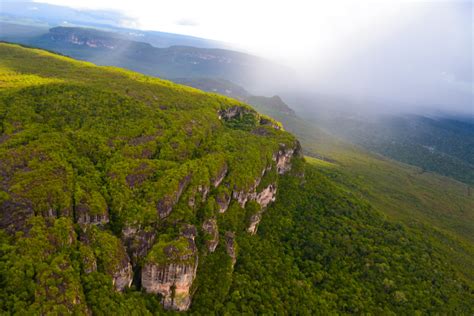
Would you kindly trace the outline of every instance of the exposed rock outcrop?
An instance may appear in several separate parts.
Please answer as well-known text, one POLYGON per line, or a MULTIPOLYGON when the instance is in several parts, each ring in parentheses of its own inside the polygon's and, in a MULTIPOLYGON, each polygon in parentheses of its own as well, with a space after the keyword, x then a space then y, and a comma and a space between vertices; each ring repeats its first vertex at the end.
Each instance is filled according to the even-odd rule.
POLYGON ((235 239, 235 233, 228 231, 225 235, 225 245, 227 254, 231 257, 232 261, 232 266, 234 266, 236 262, 237 256, 236 246, 235 239))
POLYGON ((288 148, 285 144, 281 144, 280 147, 279 151, 273 155, 273 159, 276 163, 276 166, 278 174, 283 174, 290 170, 291 168, 291 159, 295 153, 295 149, 293 148, 288 148))
POLYGON ((126 287, 130 287, 131 284, 133 280, 133 276, 132 265, 130 264, 128 256, 127 256, 121 261, 121 265, 120 268, 113 273, 113 283, 115 287, 118 291, 123 291, 126 287))
POLYGON ((263 212, 268 205, 276 200, 276 195, 277 189, 276 184, 272 183, 267 186, 267 187, 257 194, 255 200, 260 206, 261 210, 255 214, 252 215, 249 220, 249 225, 247 231, 253 235, 257 232, 258 225, 261 220, 263 212))
POLYGON ((277 124, 277 123, 270 119, 265 117, 261 117, 260 120, 260 125, 269 126, 273 128, 273 129, 280 130, 281 128, 281 126, 277 124))
POLYGON ((203 229, 206 241, 206 245, 210 253, 214 252, 219 242, 219 233, 216 219, 209 219, 203 222, 202 229, 203 229))
POLYGON ((190 289, 195 278, 198 265, 197 249, 194 242, 194 235, 188 235, 192 232, 189 228, 182 232, 189 237, 182 236, 176 240, 168 242, 159 241, 153 248, 147 257, 147 260, 142 270, 142 274, 141 279, 143 288, 149 293, 157 293, 161 294, 163 298, 162 302, 165 309, 184 311, 188 309, 191 303, 191 296, 190 289))
POLYGON ((275 201, 276 199, 276 195, 277 189, 276 184, 271 184, 269 185, 259 193, 256 196, 255 200, 262 208, 266 208, 270 203, 275 201))
POLYGON ((76 222, 80 224, 89 224, 96 225, 101 224, 103 225, 108 223, 109 219, 108 212, 106 208, 99 213, 91 212, 90 208, 87 204, 83 203, 78 203, 75 208, 75 212, 76 222))
POLYGON ((122 239, 125 246, 130 257, 133 266, 136 266, 141 258, 144 258, 152 247, 156 237, 156 233, 151 229, 147 230, 131 226, 127 226, 122 229, 122 239))
POLYGON ((184 190, 191 181, 191 173, 179 181, 179 184, 177 190, 165 196, 160 200, 159 200, 157 204, 157 208, 158 214, 160 218, 164 218, 168 216, 171 212, 173 207, 179 200, 184 190))
POLYGON ((82 261, 82 271, 86 274, 93 273, 91 272, 97 271, 97 261, 94 253, 92 249, 88 246, 81 244, 80 243, 79 250, 81 255, 82 261))
POLYGON ((257 194, 257 189, 265 173, 271 170, 271 165, 263 169, 260 177, 257 178, 254 183, 249 190, 233 190, 232 196, 239 204, 243 209, 248 201, 255 201, 261 205, 262 207, 266 207, 269 203, 275 201, 276 189, 276 184, 271 184, 267 187, 261 192, 257 194))
POLYGON ((251 199, 254 194, 254 189, 250 189, 249 191, 242 190, 240 191, 234 190, 232 193, 232 198, 236 200, 242 208, 244 208, 248 200, 251 199))
POLYGON ((246 113, 251 113, 251 110, 241 106, 233 106, 228 108, 220 110, 218 113, 219 115, 219 119, 230 120, 234 118, 238 117, 246 113))
POLYGON ((250 217, 249 221, 249 225, 246 231, 253 235, 254 234, 257 232, 257 228, 259 223, 260 223, 262 215, 262 212, 258 212, 250 217))
POLYGON ((210 189, 208 186, 204 185, 199 185, 198 187, 198 191, 202 196, 202 200, 203 202, 206 201, 207 197, 209 193, 210 189))
POLYGON ((9 233, 13 233, 20 230, 27 231, 27 221, 30 217, 34 216, 34 212, 33 208, 30 203, 23 203, 11 201, 8 200, 0 203, 0 228, 5 230, 9 233))
POLYGON ((276 163, 278 174, 283 174, 290 170, 291 170, 291 159, 295 156, 299 156, 301 151, 301 146, 300 144, 297 140, 294 147, 289 147, 284 144, 280 144, 280 148, 277 153, 273 154, 273 159, 276 163))
MULTIPOLYGON (((133 278, 133 272, 129 257, 124 246, 119 238, 109 232, 102 230, 95 226, 87 225, 82 227, 83 229, 80 235, 80 241, 92 249, 97 260, 97 265, 100 271, 106 273, 112 277, 113 285, 117 291, 122 291, 131 285, 133 278)), ((85 251, 81 251, 83 255, 87 255, 87 250, 85 251)), ((88 260, 89 261, 93 260, 91 256, 88 260)))
POLYGON ((181 235, 185 237, 194 241, 194 240, 197 235, 197 230, 195 226, 194 225, 186 224, 183 228, 181 232, 181 235))
POLYGON ((219 207, 219 211, 220 213, 224 213, 228 208, 231 200, 231 196, 226 192, 222 192, 216 196, 216 201, 219 207))
POLYGON ((211 179, 212 183, 215 189, 216 188, 221 184, 221 183, 225 177, 228 171, 228 169, 227 164, 224 164, 220 171, 218 173, 215 178, 211 179))

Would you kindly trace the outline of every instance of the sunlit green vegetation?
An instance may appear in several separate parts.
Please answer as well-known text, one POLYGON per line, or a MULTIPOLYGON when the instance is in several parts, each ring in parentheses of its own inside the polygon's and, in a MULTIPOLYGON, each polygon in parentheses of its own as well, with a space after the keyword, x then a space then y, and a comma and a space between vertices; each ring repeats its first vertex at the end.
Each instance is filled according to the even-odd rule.
POLYGON ((138 272, 144 262, 162 263, 170 258, 164 258, 164 248, 171 245, 181 254, 190 255, 188 240, 179 233, 189 223, 197 228, 198 274, 192 289, 194 297, 190 312, 196 314, 275 314, 329 314, 336 313, 413 314, 418 313, 473 314, 473 302, 469 239, 461 234, 462 229, 470 230, 470 196, 457 202, 467 215, 456 218, 437 204, 449 206, 448 200, 460 196, 455 185, 446 188, 447 197, 435 197, 439 191, 431 178, 423 182, 414 175, 414 183, 434 190, 419 205, 414 202, 420 193, 403 187, 397 196, 388 183, 407 176, 405 167, 393 167, 390 162, 353 151, 332 152, 329 144, 323 153, 302 134, 308 153, 325 155, 326 160, 293 158, 292 175, 277 176, 272 155, 283 146, 295 146, 295 136, 274 127, 279 125, 240 102, 112 67, 99 67, 42 51, 0 43, 0 225, 0 310, 8 314, 89 314, 102 315, 165 314, 158 296, 143 293, 136 274, 131 288, 116 292, 112 278, 125 257, 125 234, 154 233, 156 238, 147 257, 136 259, 134 270, 138 272), (218 213, 217 198, 250 189, 268 166, 274 166, 262 179, 259 189, 271 183, 278 185, 277 201, 264 211, 257 236, 246 233, 249 217, 262 210, 257 203, 249 202, 243 209, 234 199, 225 213, 218 213), (216 219, 220 236, 217 250, 210 254, 205 245, 208 238, 201 231, 203 220, 216 219), (237 260, 234 266, 226 250, 227 231, 235 232, 237 260), (242 114, 226 121, 219 120, 219 112, 233 107, 243 108, 242 114), (213 184, 224 165, 228 170, 224 181, 216 189, 213 184), (83 213, 106 222, 79 223, 78 218, 83 213), (375 186, 376 171, 387 177, 387 183, 375 186), (454 264, 452 256, 461 254, 465 255, 454 264), (442 251, 448 242, 452 243, 452 251, 442 251))

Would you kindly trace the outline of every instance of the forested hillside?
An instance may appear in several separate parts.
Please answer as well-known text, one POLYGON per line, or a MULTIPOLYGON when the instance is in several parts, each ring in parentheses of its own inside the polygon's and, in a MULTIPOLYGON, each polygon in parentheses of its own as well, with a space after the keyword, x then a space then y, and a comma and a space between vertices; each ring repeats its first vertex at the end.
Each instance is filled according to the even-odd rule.
POLYGON ((442 115, 431 117, 420 115, 388 115, 377 117, 371 119, 355 118, 348 115, 328 115, 310 114, 304 116, 311 118, 317 125, 350 142, 361 146, 366 149, 407 164, 418 166, 424 171, 435 172, 472 185, 474 184, 474 124, 469 114, 454 116, 442 115))
POLYGON ((39 35, 24 36, 16 28, 8 27, 2 33, 0 30, 0 39, 8 40, 17 43, 45 49, 78 59, 92 62, 98 65, 113 66, 121 67, 148 75, 169 79, 182 78, 201 78, 199 77, 226 79, 254 89, 266 87, 261 80, 274 79, 289 71, 283 67, 256 56, 228 49, 208 48, 185 46, 177 39, 168 41, 170 45, 157 47, 153 45, 154 41, 145 41, 146 38, 125 36, 122 32, 103 31, 91 28, 71 27, 55 27, 39 35))
POLYGON ((420 168, 398 162, 379 155, 367 152, 360 148, 328 134, 321 130, 313 121, 295 116, 290 116, 283 112, 261 105, 256 105, 256 109, 281 121, 287 129, 296 135, 303 145, 305 154, 323 161, 320 165, 320 170, 326 173, 334 181, 345 187, 349 191, 367 200, 380 211, 393 220, 399 221, 416 230, 421 230, 425 235, 430 237, 440 253, 446 253, 450 263, 472 283, 474 282, 474 197, 471 186, 437 174, 424 171, 420 168))
POLYGON ((0 43, 0 309, 7 314, 91 314, 99 315, 158 314, 180 311, 198 314, 221 313, 290 313, 294 314, 335 313, 435 313, 472 314, 474 307, 472 282, 438 246, 436 239, 424 236, 421 228, 408 226, 395 218, 387 219, 359 193, 359 184, 349 187, 352 178, 333 170, 330 163, 310 158, 305 162, 299 142, 276 121, 235 100, 112 67, 100 67, 43 51, 0 43))

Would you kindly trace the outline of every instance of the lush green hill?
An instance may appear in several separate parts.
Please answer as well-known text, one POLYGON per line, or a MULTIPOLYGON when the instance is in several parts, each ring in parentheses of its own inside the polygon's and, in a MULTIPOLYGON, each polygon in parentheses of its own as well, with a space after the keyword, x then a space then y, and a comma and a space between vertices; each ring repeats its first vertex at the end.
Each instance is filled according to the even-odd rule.
POLYGON ((216 309, 219 313, 242 314, 293 314, 297 315, 358 314, 390 315, 409 314, 470 314, 473 310, 473 292, 446 263, 446 256, 433 246, 433 240, 419 231, 415 232, 401 224, 385 220, 367 201, 356 197, 343 185, 338 184, 322 170, 319 162, 305 167, 305 179, 289 175, 280 181, 280 193, 276 202, 266 211, 257 236, 242 235, 239 241, 241 256, 238 261, 231 281, 226 281, 217 276, 203 281, 206 291, 197 292, 193 309, 206 315, 216 309))
MULTIPOLYGON (((357 179, 345 169, 334 168, 332 163, 301 157, 299 143, 276 122, 238 101, 112 67, 100 67, 42 51, 0 43, 0 289, 0 309, 7 313, 40 314, 160 314, 170 310, 188 310, 197 314, 222 313, 410 313, 419 312, 471 314, 474 308, 472 282, 448 256, 461 253, 462 244, 451 238, 451 223, 447 221, 444 230, 427 221, 428 239, 422 226, 403 224, 394 219, 386 219, 359 193, 372 184, 371 179, 357 179), (444 253, 431 233, 435 229, 454 243, 452 252, 444 253)), ((404 205, 391 204, 391 194, 379 197, 396 209, 404 205)), ((473 199, 466 198, 460 206, 469 205, 473 199)), ((368 197, 378 209, 379 202, 368 197)), ((454 187, 451 194, 457 197, 454 187)))
POLYGON ((304 116, 312 118, 317 125, 324 128, 333 134, 345 139, 366 149, 405 163, 417 166, 425 170, 448 176, 466 183, 474 184, 474 124, 469 116, 459 116, 455 117, 444 115, 436 117, 429 117, 418 115, 393 115, 377 116, 373 118, 355 118, 349 115, 319 115, 315 113, 304 116))
POLYGON ((255 106, 259 111, 267 114, 281 121, 287 129, 295 134, 302 143, 306 155, 320 159, 326 162, 320 164, 321 169, 333 180, 345 186, 349 190, 370 201, 372 205, 392 219, 403 222, 410 227, 420 230, 432 237, 441 252, 447 253, 449 259, 470 282, 474 282, 474 196, 472 187, 452 179, 428 172, 416 167, 400 163, 382 156, 369 153, 358 147, 336 138, 324 132, 316 126, 314 122, 286 114, 264 106, 255 106))

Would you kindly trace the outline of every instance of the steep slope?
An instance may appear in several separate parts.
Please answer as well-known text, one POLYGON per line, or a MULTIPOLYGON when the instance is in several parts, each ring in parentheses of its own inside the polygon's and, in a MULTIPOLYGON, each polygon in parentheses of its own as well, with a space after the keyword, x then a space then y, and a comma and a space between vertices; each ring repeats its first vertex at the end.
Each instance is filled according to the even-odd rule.
POLYGON ((383 315, 416 314, 471 314, 474 309, 473 291, 446 262, 446 255, 436 249, 429 238, 420 231, 416 232, 401 224, 387 220, 364 199, 358 198, 322 171, 320 162, 304 165, 304 179, 290 174, 281 179, 277 201, 268 208, 260 226, 257 236, 241 235, 238 239, 240 254, 232 278, 226 280, 225 271, 215 269, 217 273, 204 280, 198 279, 198 288, 192 310, 199 314, 217 313, 222 314, 281 314, 302 315, 365 314, 383 315))
POLYGON ((299 146, 295 138, 281 129, 279 124, 235 100, 215 96, 168 82, 113 68, 103 68, 40 51, 4 44, 0 44, 1 122, 1 175, 0 226, 12 237, 5 237, 9 244, 2 276, 3 300, 11 311, 18 311, 30 305, 28 312, 83 312, 94 305, 86 305, 96 289, 95 282, 109 278, 118 291, 123 291, 133 283, 147 292, 162 295, 165 309, 186 310, 191 303, 192 287, 199 261, 198 252, 206 253, 205 240, 194 240, 202 228, 221 244, 225 243, 230 256, 235 260, 236 237, 242 224, 255 230, 263 210, 274 197, 278 183, 277 175, 289 171, 291 158, 299 154, 299 146), (25 294, 17 302, 18 288, 15 271, 21 271, 25 294), (42 285, 42 274, 45 282, 53 275, 58 275, 55 283, 42 285), (22 250, 21 243, 36 243, 30 247, 22 250), (35 272, 33 279, 27 272, 31 267, 35 272), (13 235, 22 230, 26 235, 13 235), (40 285, 26 285, 33 281, 40 285), (38 297, 47 301, 41 304, 38 297))
POLYGON ((370 153, 324 132, 312 121, 295 116, 290 116, 273 108, 259 105, 255 105, 257 110, 281 121, 286 128, 297 136, 302 143, 305 154, 315 158, 320 168, 332 179, 352 192, 370 201, 372 205, 392 219, 402 222, 417 231, 421 230, 431 239, 440 252, 448 254, 447 258, 468 281, 474 284, 474 197, 471 186, 459 182, 433 173, 425 172, 419 168, 394 161, 382 156, 370 153))
POLYGON ((7 313, 56 314, 159 314, 171 310, 200 314, 219 313, 408 313, 429 312, 471 314, 474 310, 472 286, 431 239, 421 235, 424 231, 384 219, 359 193, 357 185, 348 188, 345 176, 326 168, 329 163, 314 159, 304 162, 298 141, 275 121, 238 101, 111 67, 100 67, 42 51, 0 43, 0 242, 0 309, 7 313))

